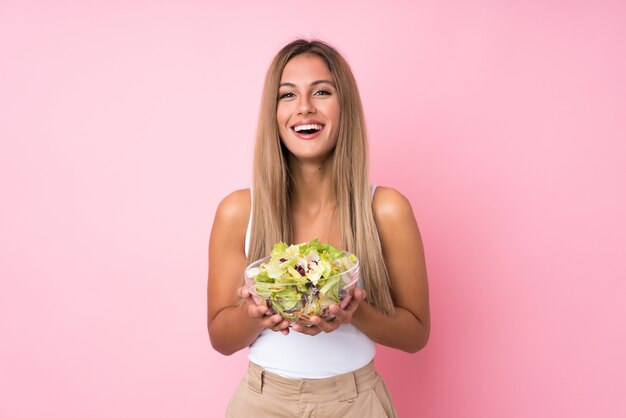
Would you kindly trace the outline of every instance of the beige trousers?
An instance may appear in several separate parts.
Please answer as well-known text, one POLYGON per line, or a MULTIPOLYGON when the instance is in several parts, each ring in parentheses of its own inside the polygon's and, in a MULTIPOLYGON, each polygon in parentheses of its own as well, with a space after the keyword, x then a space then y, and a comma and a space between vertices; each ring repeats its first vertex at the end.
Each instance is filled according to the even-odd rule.
POLYGON ((372 361, 366 366, 353 372, 329 378, 319 379, 288 379, 269 372, 254 363, 250 363, 247 373, 237 388, 228 405, 226 413, 227 418, 281 418, 331 418, 335 417, 348 418, 398 418, 393 402, 383 381, 376 371, 372 361))

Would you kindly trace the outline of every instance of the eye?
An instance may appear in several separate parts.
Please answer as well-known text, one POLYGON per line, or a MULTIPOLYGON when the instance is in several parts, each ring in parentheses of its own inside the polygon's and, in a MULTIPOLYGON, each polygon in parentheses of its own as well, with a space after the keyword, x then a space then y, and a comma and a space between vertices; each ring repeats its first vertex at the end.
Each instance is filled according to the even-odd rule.
POLYGON ((316 95, 331 95, 332 93, 326 90, 318 90, 313 94, 316 95))
POLYGON ((290 98, 296 96, 291 92, 284 92, 286 93, 279 94, 279 99, 290 98))

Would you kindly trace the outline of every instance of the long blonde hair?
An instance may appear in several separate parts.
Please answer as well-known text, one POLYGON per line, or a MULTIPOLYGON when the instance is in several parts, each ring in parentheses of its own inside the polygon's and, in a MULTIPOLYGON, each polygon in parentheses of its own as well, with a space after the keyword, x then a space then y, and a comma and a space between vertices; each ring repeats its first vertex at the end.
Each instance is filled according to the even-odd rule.
POLYGON ((332 159, 332 183, 337 205, 342 248, 356 254, 361 262, 361 273, 368 301, 383 313, 392 314, 394 310, 387 270, 385 265, 373 215, 368 173, 367 140, 362 106, 356 82, 348 63, 332 46, 318 40, 308 41, 300 39, 285 45, 274 58, 267 72, 262 96, 255 148, 253 175, 252 224, 248 258, 250 262, 268 255, 274 243, 281 241, 292 243, 292 229, 290 221, 290 203, 292 183, 288 170, 287 157, 288 152, 281 142, 276 119, 279 85, 283 70, 288 61, 298 55, 305 54, 318 56, 326 63, 334 79, 340 106, 340 122, 337 142, 332 159))

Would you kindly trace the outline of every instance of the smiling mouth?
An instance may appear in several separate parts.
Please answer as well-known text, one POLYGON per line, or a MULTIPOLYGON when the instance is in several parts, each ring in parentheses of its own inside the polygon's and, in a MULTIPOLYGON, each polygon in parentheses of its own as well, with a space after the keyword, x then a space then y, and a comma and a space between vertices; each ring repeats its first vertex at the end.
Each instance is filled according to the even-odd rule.
POLYGON ((300 125, 292 127, 293 130, 297 133, 303 134, 307 135, 316 133, 323 129, 324 125, 318 124, 306 124, 304 125, 300 125))

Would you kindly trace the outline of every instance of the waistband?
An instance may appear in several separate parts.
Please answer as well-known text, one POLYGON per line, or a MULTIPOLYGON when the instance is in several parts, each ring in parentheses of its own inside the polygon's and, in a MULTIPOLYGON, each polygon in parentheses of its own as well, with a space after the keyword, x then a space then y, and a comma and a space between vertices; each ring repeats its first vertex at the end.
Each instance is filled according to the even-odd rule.
POLYGON ((328 378, 316 379, 289 379, 269 372, 257 364, 250 362, 246 377, 249 388, 253 391, 260 394, 264 392, 287 399, 296 399, 305 401, 314 400, 318 401, 347 400, 356 398, 358 394, 374 388, 378 382, 380 378, 375 369, 373 361, 365 366, 352 372, 328 378))

